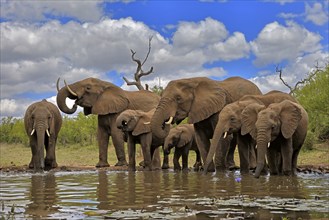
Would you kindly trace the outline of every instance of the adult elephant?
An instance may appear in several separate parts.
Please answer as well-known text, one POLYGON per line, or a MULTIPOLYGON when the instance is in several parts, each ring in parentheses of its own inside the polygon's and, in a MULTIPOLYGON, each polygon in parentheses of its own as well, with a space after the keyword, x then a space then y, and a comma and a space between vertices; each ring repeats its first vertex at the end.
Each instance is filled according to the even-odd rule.
MULTIPOLYGON (((240 161, 240 173, 249 173, 249 168, 256 168, 255 142, 247 131, 246 127, 248 126, 245 123, 249 121, 242 121, 242 112, 249 104, 256 103, 266 106, 266 107, 272 103, 280 102, 286 100, 290 100, 294 102, 298 102, 295 98, 288 94, 277 90, 273 90, 263 95, 246 95, 237 101, 236 101, 225 106, 219 114, 218 122, 215 129, 214 134, 210 148, 205 165, 205 171, 210 164, 215 153, 218 147, 218 151, 223 151, 223 146, 215 144, 223 137, 227 137, 227 134, 237 134, 238 149, 240 161)), ((225 158, 221 157, 220 159, 222 165, 225 158)))
POLYGON ((25 129, 28 136, 32 153, 32 158, 29 164, 29 168, 34 168, 35 171, 41 171, 44 169, 49 169, 57 167, 55 152, 56 143, 58 134, 61 128, 62 122, 62 118, 60 113, 57 107, 53 104, 45 100, 41 100, 43 101, 32 103, 27 109, 25 113, 24 120, 25 129), (46 156, 44 159, 44 149, 46 149, 46 156))
MULTIPOLYGON (((161 99, 154 114, 151 122, 152 128, 152 132, 157 136, 162 138, 167 136, 169 131, 167 128, 168 124, 173 123, 179 123, 188 116, 188 123, 194 124, 196 140, 203 161, 205 163, 210 144, 210 140, 213 135, 214 129, 217 124, 218 114, 222 109, 226 105, 241 98, 243 95, 252 94, 261 94, 261 92, 255 84, 245 79, 238 77, 233 77, 220 81, 212 80, 205 77, 196 77, 184 79, 174 80, 168 83, 167 87, 163 91, 161 99)), ((208 168, 214 172, 214 166, 208 168)))
POLYGON ((85 115, 94 114, 98 115, 98 129, 97 136, 99 148, 99 161, 96 165, 96 167, 105 167, 109 166, 108 159, 108 150, 109 138, 111 135, 118 162, 115 164, 118 166, 127 165, 124 149, 124 139, 122 131, 116 127, 116 119, 119 113, 127 109, 137 109, 145 111, 148 111, 156 107, 159 101, 160 97, 156 94, 152 92, 143 90, 139 91, 126 91, 111 83, 95 78, 86 78, 86 79, 67 85, 65 81, 65 86, 59 90, 57 80, 57 84, 58 93, 57 96, 57 104, 61 111, 68 114, 73 114, 76 110, 78 105, 82 107, 85 115), (71 109, 66 104, 66 97, 75 100, 75 103, 71 109))
POLYGON ((196 161, 193 166, 195 171, 198 171, 201 167, 201 157, 195 139, 195 135, 194 126, 191 124, 181 124, 169 130, 169 135, 165 138, 164 145, 164 152, 167 156, 169 154, 171 149, 175 148, 174 156, 173 161, 174 166, 174 170, 188 170, 188 159, 189 151, 191 150, 195 151, 196 155, 196 161), (180 166, 179 161, 180 157, 182 157, 182 166, 180 166))
MULTIPOLYGON (((128 109, 119 114, 116 120, 116 126, 120 129, 127 134, 128 149, 129 161, 128 167, 130 171, 136 171, 136 163, 135 159, 136 149, 136 144, 140 144, 142 149, 144 159, 143 164, 145 170, 153 170, 161 168, 160 155, 160 146, 163 146, 164 142, 164 138, 160 138, 153 137, 151 129, 150 120, 154 113, 155 109, 146 112, 139 110, 134 110, 128 109)), ((168 155, 164 155, 163 165, 168 167, 168 155)))
POLYGON ((282 158, 282 171, 284 175, 296 174, 298 155, 306 137, 308 124, 308 114, 302 106, 289 100, 285 100, 279 103, 273 103, 266 108, 264 105, 260 105, 255 103, 248 106, 242 111, 242 120, 247 122, 246 125, 255 125, 246 128, 257 143, 257 167, 255 173, 255 177, 259 177, 260 173, 264 166, 265 157, 267 153, 268 162, 271 174, 274 175, 279 173, 281 169, 278 165, 280 158, 276 158, 279 154, 282 158))

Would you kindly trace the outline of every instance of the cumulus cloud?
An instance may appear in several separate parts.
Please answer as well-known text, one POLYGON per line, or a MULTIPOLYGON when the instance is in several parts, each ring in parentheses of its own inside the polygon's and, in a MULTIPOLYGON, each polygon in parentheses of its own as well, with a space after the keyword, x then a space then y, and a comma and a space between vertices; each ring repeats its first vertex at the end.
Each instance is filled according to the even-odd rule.
POLYGON ((305 5, 306 21, 310 21, 317 25, 323 25, 327 23, 328 23, 328 4, 327 2, 327 6, 323 6, 320 2, 315 2, 313 5, 313 7, 307 3, 305 5), (327 7, 327 9, 324 8, 327 7))
POLYGON ((87 1, 76 1, 72 0, 66 1, 38 1, 37 3, 34 1, 15 1, 8 0, 4 1, 1 1, 1 17, 10 20, 20 21, 37 22, 44 20, 49 20, 53 17, 71 17, 83 22, 88 21, 96 21, 101 17, 103 13, 101 5, 103 1, 99 0, 87 1))
POLYGON ((282 25, 277 22, 272 22, 264 27, 255 40, 251 42, 251 46, 252 50, 256 57, 254 63, 258 66, 263 66, 272 63, 279 63, 282 61, 290 61, 295 59, 300 56, 308 53, 312 53, 322 48, 320 43, 321 37, 319 34, 317 34, 309 31, 296 23, 292 22, 287 22, 286 26, 282 25))
MULTIPOLYGON (((282 78, 292 87, 294 87, 298 81, 305 79, 311 71, 315 69, 316 66, 322 68, 328 63, 329 57, 329 53, 327 52, 316 51, 316 52, 308 54, 304 56, 297 57, 293 62, 291 62, 286 66, 282 68, 282 78)), ((258 76, 251 79, 261 90, 264 94, 265 93, 271 90, 278 90, 286 92, 289 92, 289 88, 286 87, 279 78, 279 74, 275 72, 274 68, 272 73, 267 72, 267 74, 258 74, 258 76)))

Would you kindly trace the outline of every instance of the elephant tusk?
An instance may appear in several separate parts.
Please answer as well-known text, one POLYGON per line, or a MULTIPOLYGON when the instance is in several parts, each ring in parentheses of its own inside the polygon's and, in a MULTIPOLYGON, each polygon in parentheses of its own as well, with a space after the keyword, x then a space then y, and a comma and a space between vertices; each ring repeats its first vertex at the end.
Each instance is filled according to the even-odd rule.
POLYGON ((46 134, 47 132, 48 137, 50 137, 50 134, 47 128, 46 130, 46 134))
POLYGON ((223 138, 225 139, 227 136, 227 132, 225 132, 223 138))
POLYGON ((35 130, 36 129, 33 129, 30 135, 32 136, 34 134, 35 130))
POLYGON ((270 142, 268 142, 268 147, 267 145, 268 149, 270 146, 270 142))
POLYGON ((166 124, 171 124, 173 120, 173 119, 172 115, 167 122, 164 123, 166 124))
POLYGON ((257 149, 257 145, 255 145, 255 149, 257 149))
POLYGON ((152 122, 144 122, 144 125, 147 125, 151 123, 152 122))
POLYGON ((73 92, 73 90, 71 90, 71 89, 68 85, 64 79, 64 81, 65 85, 69 92, 74 96, 78 97, 77 93, 73 92))
POLYGON ((57 80, 56 86, 57 90, 58 93, 60 89, 59 90, 59 86, 60 76, 57 80))

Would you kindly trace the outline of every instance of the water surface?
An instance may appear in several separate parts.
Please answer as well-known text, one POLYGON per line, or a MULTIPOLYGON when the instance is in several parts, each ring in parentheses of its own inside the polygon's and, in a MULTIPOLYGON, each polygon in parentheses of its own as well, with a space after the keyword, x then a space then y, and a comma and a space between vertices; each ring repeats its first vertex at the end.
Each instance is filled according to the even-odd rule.
POLYGON ((309 174, 300 174, 296 177, 274 176, 267 176, 256 179, 248 175, 241 175, 237 172, 228 172, 224 174, 215 173, 205 175, 199 172, 176 172, 170 171, 135 172, 96 170, 98 171, 58 172, 47 172, 42 174, 22 173, 0 173, 0 193, 1 209, 0 216, 6 219, 13 217, 17 219, 105 219, 145 219, 149 218, 164 219, 262 219, 280 219, 284 218, 297 219, 329 218, 329 175, 309 174))

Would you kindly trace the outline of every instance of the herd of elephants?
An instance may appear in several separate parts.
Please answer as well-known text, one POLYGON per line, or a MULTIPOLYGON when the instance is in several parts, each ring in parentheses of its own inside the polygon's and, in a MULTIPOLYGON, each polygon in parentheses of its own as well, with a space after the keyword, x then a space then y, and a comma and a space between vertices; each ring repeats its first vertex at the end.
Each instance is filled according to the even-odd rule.
POLYGON ((109 140, 111 136, 117 158, 116 166, 127 166, 130 171, 136 171, 136 144, 140 144, 142 149, 144 170, 164 169, 169 168, 168 158, 171 148, 175 147, 173 160, 174 170, 188 169, 188 156, 189 150, 194 150, 196 154, 195 170, 206 172, 223 171, 235 166, 234 153, 236 145, 238 149, 240 173, 254 173, 255 178, 268 171, 271 175, 292 175, 296 173, 298 155, 306 136, 308 123, 308 116, 305 110, 294 97, 289 94, 277 90, 263 94, 253 82, 239 77, 231 77, 221 81, 214 80, 204 77, 193 77, 170 81, 160 96, 153 92, 147 90, 133 91, 126 91, 112 83, 95 78, 88 78, 68 85, 64 79, 65 85, 59 89, 59 79, 57 83, 57 106, 45 100, 34 103, 27 108, 24 119, 26 131, 30 139, 32 157, 29 167, 36 171, 40 171, 57 167, 55 152, 56 140, 62 124, 62 117, 58 109, 67 114, 72 114, 76 112, 78 105, 82 107, 85 115, 93 114, 98 115, 97 137, 99 149, 99 161, 95 167, 108 167, 108 150, 109 140), (67 97, 75 101, 72 107, 67 106, 66 101, 67 97), (163 161, 161 166, 159 146, 163 146, 163 161), (124 147, 126 141, 128 148, 128 164, 127 162, 124 147), (188 122, 180 124, 186 117, 188 122), (181 156, 182 166, 178 163, 181 156))

